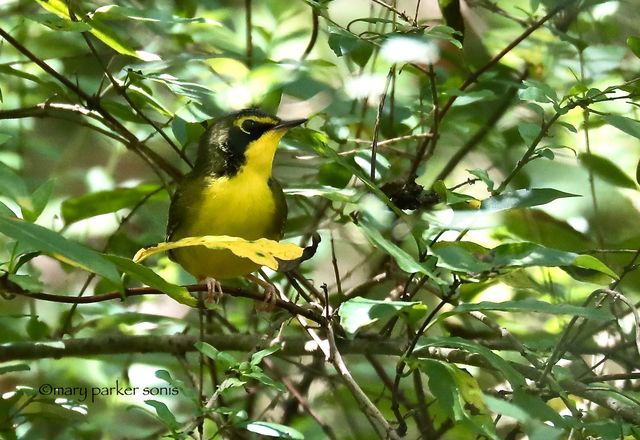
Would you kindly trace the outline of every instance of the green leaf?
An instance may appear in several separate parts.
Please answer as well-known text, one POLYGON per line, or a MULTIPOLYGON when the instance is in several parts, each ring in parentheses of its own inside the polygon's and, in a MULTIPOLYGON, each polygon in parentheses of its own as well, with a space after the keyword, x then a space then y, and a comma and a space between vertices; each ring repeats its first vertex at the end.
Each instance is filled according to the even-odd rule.
POLYGON ((421 318, 426 314, 427 307, 420 302, 386 301, 374 300, 360 297, 356 297, 341 304, 338 312, 341 319, 341 324, 347 333, 354 335, 362 328, 371 325, 381 319, 388 319, 395 316, 399 316, 406 317, 409 322, 415 322, 421 318))
POLYGON ((231 355, 225 352, 220 351, 211 345, 205 342, 197 341, 194 346, 198 350, 206 356, 212 359, 221 364, 222 368, 227 369, 234 366, 238 364, 238 361, 231 355))
POLYGON ((548 267, 557 267, 574 266, 597 271, 616 279, 617 275, 608 267, 594 256, 582 255, 547 247, 531 242, 506 243, 491 249, 487 249, 473 243, 461 242, 440 242, 432 247, 432 251, 438 258, 437 266, 464 273, 475 272, 482 272, 502 268, 539 266, 548 267))
POLYGON ((640 139, 640 121, 622 116, 618 115, 604 115, 603 118, 607 123, 632 136, 640 139))
POLYGON ((358 66, 363 67, 366 65, 373 51, 374 46, 369 42, 358 37, 348 32, 335 28, 331 28, 329 34, 328 42, 329 46, 338 57, 349 56, 358 66))
POLYGON ((360 198, 360 194, 353 188, 347 188, 339 189, 331 187, 315 186, 304 187, 287 188, 283 191, 288 195, 301 196, 306 198, 311 197, 322 197, 328 200, 339 202, 352 203, 356 203, 360 198))
POLYGON ((511 383, 514 388, 524 387, 526 383, 525 378, 505 360, 485 347, 475 342, 456 337, 450 337, 443 336, 439 337, 420 338, 419 342, 413 352, 413 356, 420 358, 420 350, 431 347, 446 347, 462 349, 479 355, 483 357, 511 383))
POLYGON ((573 265, 581 268, 594 270, 605 274, 609 276, 614 279, 618 279, 618 275, 601 261, 595 257, 591 255, 577 255, 573 264, 573 265))
POLYGON ((539 209, 532 209, 528 210, 512 210, 502 214, 502 225, 512 234, 518 237, 524 241, 534 241, 541 245, 567 251, 574 251, 578 252, 595 247, 590 237, 576 230, 565 221, 558 219, 539 209))
POLYGON ((580 195, 568 193, 550 188, 535 188, 533 189, 522 189, 504 193, 490 197, 482 201, 481 209, 485 211, 498 211, 543 205, 560 198, 576 197, 580 197, 580 195))
POLYGON ((627 38, 626 43, 632 52, 636 57, 640 58, 640 37, 636 36, 631 36, 627 38))
POLYGON ((467 303, 458 305, 452 310, 441 314, 438 319, 444 319, 449 316, 465 313, 472 311, 503 311, 521 313, 543 313, 553 315, 567 315, 578 316, 592 320, 605 321, 612 319, 612 315, 608 309, 598 308, 600 309, 579 306, 568 304, 553 304, 541 301, 529 299, 518 301, 506 301, 497 303, 485 301, 478 303, 467 303))
POLYGON ((261 350, 253 354, 251 357, 250 363, 253 365, 259 365, 262 360, 266 357, 271 355, 276 352, 280 350, 282 348, 279 346, 273 346, 266 349, 261 350))
POLYGON ((29 19, 44 25, 55 31, 74 32, 85 32, 91 30, 91 26, 85 22, 73 21, 51 14, 37 14, 26 16, 29 19))
POLYGON ((483 398, 489 409, 494 413, 500 414, 514 419, 518 421, 523 430, 528 436, 529 440, 554 440, 562 437, 563 430, 547 425, 541 420, 534 418, 531 410, 528 406, 523 407, 515 404, 511 401, 504 400, 488 395, 483 395, 483 398))
POLYGON ((0 232, 18 241, 23 242, 63 262, 100 275, 116 284, 120 285, 120 276, 113 263, 94 250, 67 239, 58 233, 38 225, 17 219, 0 216, 0 232))
MULTIPOLYGON (((129 46, 125 40, 112 31, 112 27, 103 23, 97 19, 93 19, 88 15, 85 23, 90 26, 89 32, 104 43, 119 53, 141 59, 147 61, 160 59, 157 55, 135 50, 129 46)), ((60 0, 36 0, 44 9, 69 22, 74 22, 70 19, 68 7, 64 1, 60 0)))
POLYGON ((93 12, 92 17, 104 20, 130 20, 151 22, 160 23, 167 25, 178 23, 205 23, 208 25, 214 25, 221 26, 221 23, 208 18, 200 17, 186 18, 169 15, 161 8, 138 9, 136 8, 113 5, 106 5, 98 8, 93 12))
POLYGON ((376 183, 372 182, 362 169, 361 167, 356 164, 353 156, 341 156, 333 149, 328 145, 326 135, 318 131, 307 129, 299 129, 289 135, 289 139, 293 139, 299 144, 307 148, 312 147, 315 152, 321 156, 329 159, 341 165, 346 168, 364 184, 369 190, 373 194, 384 203, 400 218, 404 218, 405 214, 397 208, 376 183))
POLYGON ((29 320, 26 327, 27 333, 32 340, 44 340, 50 338, 50 331, 49 327, 45 322, 41 321, 38 317, 34 315, 29 320))
POLYGON ((261 435, 269 437, 274 437, 283 439, 300 440, 304 440, 305 438, 303 434, 296 430, 287 426, 278 424, 277 423, 258 421, 247 422, 245 428, 249 431, 261 435))
POLYGON ((614 163, 608 159, 594 154, 583 153, 578 156, 578 158, 583 165, 595 175, 599 177, 603 180, 615 186, 626 188, 636 189, 636 183, 623 171, 614 163))
POLYGON ((28 364, 10 364, 12 365, 8 365, 0 366, 0 375, 13 372, 26 371, 30 371, 30 368, 28 364))
POLYGON ((437 266, 451 270, 469 273, 479 273, 491 270, 493 265, 480 259, 458 242, 459 243, 438 243, 438 245, 432 247, 432 253, 438 257, 437 266))
POLYGON ((21 288, 29 292, 39 292, 43 291, 43 283, 37 278, 31 275, 23 274, 18 274, 12 273, 7 275, 8 279, 12 282, 16 284, 21 288))
POLYGON ((178 422, 175 417, 169 409, 165 404, 159 401, 155 400, 145 400, 144 403, 154 408, 157 415, 160 420, 173 432, 178 432, 181 426, 178 422))
POLYGON ((49 180, 40 186, 32 193, 31 198, 30 209, 23 207, 21 209, 24 219, 33 223, 39 217, 45 208, 49 201, 55 185, 55 181, 49 180))
POLYGON ((282 393, 286 392, 286 387, 281 383, 275 381, 263 372, 262 369, 255 369, 258 368, 254 366, 254 370, 248 371, 242 371, 242 379, 252 379, 256 380, 265 385, 276 389, 282 393))
POLYGON ((489 192, 493 191, 494 186, 494 182, 489 176, 487 171, 482 169, 467 169, 466 171, 470 173, 472 175, 480 179, 486 185, 489 192))
POLYGON ((518 91, 518 95, 521 100, 538 102, 541 103, 558 103, 558 98, 556 92, 552 87, 545 83, 532 80, 523 81, 523 87, 518 91))
POLYGON ((66 224, 70 224, 80 220, 99 215, 115 212, 121 209, 128 208, 132 208, 142 201, 146 198, 150 200, 161 200, 165 199, 166 195, 160 192, 161 186, 154 184, 147 184, 129 188, 118 188, 113 190, 101 191, 67 199, 62 203, 61 212, 66 224))
POLYGON ((318 172, 318 182, 322 185, 328 185, 337 188, 345 188, 353 175, 346 167, 338 163, 332 161, 330 162, 326 162, 321 165, 318 172))
POLYGON ((517 128, 520 135, 527 145, 531 145, 539 134, 541 129, 538 124, 524 122, 518 124, 517 128))
POLYGON ((29 193, 23 179, 10 167, 1 162, 0 163, 0 194, 3 194, 15 201, 22 206, 22 204, 29 200, 29 193))
POLYGON ((456 383, 449 369, 452 367, 437 360, 423 359, 419 363, 420 369, 423 370, 429 379, 429 387, 438 405, 448 409, 451 417, 454 422, 459 422, 463 420, 465 413, 463 405, 459 398, 460 394, 456 383))
POLYGON ((363 215, 358 222, 358 226, 367 238, 375 245, 394 258, 399 268, 408 273, 420 273, 427 276, 438 284, 443 285, 448 283, 438 277, 425 265, 419 262, 413 257, 401 248, 382 236, 381 232, 373 227, 369 220, 363 215))
POLYGON ((164 74, 150 74, 143 76, 149 80, 163 84, 178 96, 183 96, 189 98, 197 103, 207 102, 214 97, 214 92, 210 89, 200 84, 181 80, 166 73, 164 74))
POLYGON ((156 370, 155 375, 158 378, 166 382, 179 390, 181 394, 188 398, 197 405, 200 404, 200 400, 199 396, 197 392, 193 387, 189 386, 179 379, 173 378, 169 372, 165 370, 159 369, 161 370, 156 370))
POLYGON ((103 255, 116 265, 119 270, 129 275, 150 287, 157 289, 165 293, 178 302, 193 307, 197 307, 199 301, 185 288, 168 282, 158 275, 151 269, 126 258, 114 255, 103 255))
POLYGON ((421 370, 423 370, 429 379, 429 388, 435 398, 434 404, 438 405, 456 424, 462 424, 483 437, 493 439, 498 439, 491 417, 489 417, 487 408, 483 400, 483 394, 478 383, 473 376, 454 365, 431 359, 421 359, 418 364, 421 370))

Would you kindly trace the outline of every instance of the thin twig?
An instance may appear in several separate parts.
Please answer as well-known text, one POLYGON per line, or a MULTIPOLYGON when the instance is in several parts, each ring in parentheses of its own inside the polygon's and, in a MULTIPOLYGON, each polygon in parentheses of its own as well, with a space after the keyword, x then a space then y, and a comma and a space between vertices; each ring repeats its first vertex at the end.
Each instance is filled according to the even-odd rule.
POLYGON ((246 32, 245 36, 247 68, 251 69, 253 64, 253 54, 252 31, 252 0, 245 0, 244 4, 245 8, 245 22, 246 32))
POLYGON ((376 161, 378 137, 379 133, 381 120, 386 98, 391 81, 391 80, 395 74, 395 63, 389 70, 386 80, 385 86, 382 95, 381 95, 377 111, 371 147, 371 153, 370 176, 371 181, 375 182, 376 161))
POLYGON ((316 43, 319 32, 319 14, 316 8, 312 8, 312 31, 310 36, 309 41, 301 57, 302 60, 305 60, 311 52, 316 43))
POLYGON ((86 103, 87 108, 95 110, 102 115, 104 119, 108 124, 128 141, 125 145, 137 154, 155 170, 155 165, 159 166, 163 171, 176 180, 181 177, 182 173, 170 163, 156 152, 140 142, 137 137, 103 107, 98 99, 84 92, 80 87, 64 76, 60 74, 43 60, 39 58, 0 27, 0 36, 39 67, 54 78, 61 83, 86 103))
MULTIPOLYGON (((150 287, 141 287, 125 289, 124 294, 118 291, 86 297, 82 297, 34 292, 27 292, 5 279, 2 279, 2 288, 4 295, 11 294, 53 302, 76 304, 87 304, 115 300, 119 299, 123 300, 129 297, 148 295, 163 295, 166 293, 150 287)), ((311 310, 299 306, 293 303, 284 301, 277 298, 274 305, 279 308, 286 310, 295 315, 300 315, 318 323, 323 323, 323 318, 311 310)), ((224 286, 223 290, 226 295, 251 299, 258 301, 265 301, 264 294, 229 286, 224 286)), ((183 286, 190 292, 208 291, 206 284, 195 284, 183 286)))
POLYGON ((395 7, 392 5, 390 5, 385 2, 381 0, 370 0, 373 2, 387 9, 403 19, 404 20, 414 26, 417 27, 417 25, 416 21, 411 18, 405 13, 399 10, 395 7))
POLYGON ((193 166, 183 150, 178 147, 173 141, 157 123, 147 116, 137 104, 129 97, 126 87, 121 85, 113 76, 104 62, 98 53, 90 39, 88 32, 82 32, 82 35, 86 43, 94 57, 101 66, 105 74, 115 90, 127 103, 136 113, 140 117, 152 127, 166 142, 189 166, 193 166))
POLYGON ((325 328, 327 332, 327 338, 329 345, 328 359, 332 364, 358 403, 360 408, 375 422, 373 426, 380 439, 386 439, 399 440, 400 438, 380 411, 371 401, 351 375, 337 347, 333 330, 329 322, 325 328))
MULTIPOLYGON (((510 87, 497 107, 487 120, 480 128, 459 150, 454 153, 434 180, 443 180, 454 170, 461 160, 473 150, 484 138, 487 134, 497 123, 502 117, 510 106, 517 92, 518 87, 510 87)), ((528 65, 521 72, 516 81, 519 85, 528 76, 528 65)))
MULTIPOLYGON (((523 41, 531 34, 567 6, 578 0, 566 0, 554 8, 546 15, 534 23, 484 65, 477 70, 471 73, 460 86, 458 90, 463 91, 476 82, 482 74, 494 66, 508 53, 523 41)), ((428 145, 423 143, 417 152, 413 163, 407 178, 407 180, 411 180, 422 160, 428 145)), ((450 97, 440 110, 439 118, 442 120, 448 112, 456 100, 461 95, 457 94, 450 97)), ((431 141, 436 143, 436 140, 431 141)))

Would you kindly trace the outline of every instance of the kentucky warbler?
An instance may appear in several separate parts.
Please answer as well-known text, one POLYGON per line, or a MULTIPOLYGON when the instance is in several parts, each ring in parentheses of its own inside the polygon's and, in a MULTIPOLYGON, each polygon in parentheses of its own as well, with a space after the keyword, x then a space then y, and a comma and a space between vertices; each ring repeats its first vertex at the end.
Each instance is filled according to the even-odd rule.
MULTIPOLYGON (((247 109, 227 115, 211 124, 200 139, 197 157, 193 170, 182 179, 171 201, 167 231, 167 241, 174 241, 186 237, 210 235, 228 235, 250 240, 262 238, 277 240, 282 238, 287 215, 287 207, 281 186, 272 176, 272 164, 277 146, 288 129, 304 123, 306 119, 283 121, 277 117, 255 109, 247 109)), ((259 269, 259 265, 246 258, 239 257, 227 250, 211 250, 201 245, 176 249, 171 252, 171 258, 199 280, 206 280, 211 295, 217 290, 222 293, 218 279, 242 276, 260 284, 273 294, 273 287, 249 274, 259 269)))

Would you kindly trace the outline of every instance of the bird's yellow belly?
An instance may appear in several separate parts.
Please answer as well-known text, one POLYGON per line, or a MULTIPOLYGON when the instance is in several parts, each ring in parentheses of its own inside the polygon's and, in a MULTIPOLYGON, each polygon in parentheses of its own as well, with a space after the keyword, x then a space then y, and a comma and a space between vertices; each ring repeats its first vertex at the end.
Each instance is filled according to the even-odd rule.
MULTIPOLYGON (((251 240, 261 238, 280 239, 280 236, 273 236, 273 224, 276 213, 276 206, 272 191, 264 180, 248 176, 237 176, 233 179, 221 178, 209 180, 199 198, 201 203, 195 203, 187 208, 188 222, 176 230, 172 237, 174 241, 185 237, 209 235, 228 235, 251 240)), ((238 257, 226 250, 212 250, 202 246, 175 249, 173 256, 186 270, 198 279, 210 277, 218 279, 229 278, 246 275, 257 270, 260 266, 246 258, 238 257)))

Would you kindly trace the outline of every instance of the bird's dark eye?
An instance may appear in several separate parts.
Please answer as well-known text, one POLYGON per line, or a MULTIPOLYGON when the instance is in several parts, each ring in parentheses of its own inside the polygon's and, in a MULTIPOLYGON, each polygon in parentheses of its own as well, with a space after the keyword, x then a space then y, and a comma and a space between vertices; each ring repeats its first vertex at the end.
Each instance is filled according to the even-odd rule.
POLYGON ((254 132, 258 127, 259 124, 255 121, 251 119, 246 119, 242 124, 242 128, 244 132, 250 133, 254 132))

